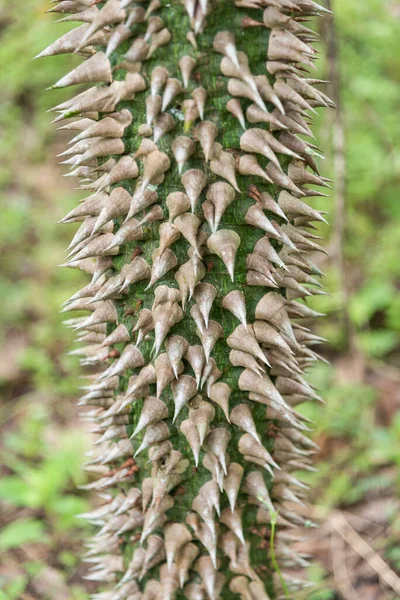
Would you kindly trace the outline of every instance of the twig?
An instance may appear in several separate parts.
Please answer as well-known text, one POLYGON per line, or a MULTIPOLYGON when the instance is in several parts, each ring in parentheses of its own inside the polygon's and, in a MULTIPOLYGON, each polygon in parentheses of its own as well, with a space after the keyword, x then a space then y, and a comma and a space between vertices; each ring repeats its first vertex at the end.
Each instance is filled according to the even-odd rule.
MULTIPOLYGON (((307 507, 303 514, 313 520, 321 521, 322 525, 320 529, 322 529, 329 519, 334 517, 338 511, 322 506, 307 507)), ((344 510, 339 512, 345 517, 348 522, 358 529, 363 530, 369 526, 380 527, 382 532, 386 527, 371 518, 364 517, 344 510)))
POLYGON ((345 517, 340 511, 336 511, 332 517, 331 524, 336 530, 351 547, 356 552, 362 557, 377 574, 380 580, 390 587, 400 596, 400 579, 389 566, 353 528, 345 517))
POLYGON ((330 538, 331 548, 331 556, 335 582, 340 592, 345 600, 360 600, 360 596, 354 587, 349 577, 346 562, 346 547, 344 538, 335 531, 332 522, 331 525, 331 534, 330 538))

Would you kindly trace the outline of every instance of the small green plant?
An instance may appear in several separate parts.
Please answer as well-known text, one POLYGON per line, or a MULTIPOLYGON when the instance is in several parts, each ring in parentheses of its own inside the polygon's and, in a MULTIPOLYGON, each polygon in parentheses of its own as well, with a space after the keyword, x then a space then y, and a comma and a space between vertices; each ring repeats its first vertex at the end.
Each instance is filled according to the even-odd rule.
POLYGON ((15 411, 12 418, 18 418, 17 424, 4 432, 1 458, 7 469, 0 480, 0 501, 5 523, 0 532, 0 551, 5 560, 15 551, 20 552, 19 576, 15 579, 3 571, 0 577, 0 598, 21 598, 23 589, 48 566, 42 557, 51 554, 51 563, 57 566, 63 564, 64 577, 69 577, 77 566, 76 541, 88 534, 89 529, 85 521, 76 519, 76 514, 87 511, 89 507, 88 499, 75 487, 84 484, 87 480, 82 471, 82 459, 85 449, 82 433, 71 427, 66 429, 51 422, 55 414, 42 402, 39 406, 36 399, 20 398, 16 407, 23 413, 23 418, 15 411), (70 551, 70 561, 66 559, 70 551), (32 557, 38 558, 34 563, 32 557))

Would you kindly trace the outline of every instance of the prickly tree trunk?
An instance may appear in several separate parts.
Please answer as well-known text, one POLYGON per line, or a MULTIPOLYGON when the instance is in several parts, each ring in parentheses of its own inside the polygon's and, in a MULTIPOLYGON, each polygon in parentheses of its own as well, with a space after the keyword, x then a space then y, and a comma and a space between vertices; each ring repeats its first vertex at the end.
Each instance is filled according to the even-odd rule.
POLYGON ((308 74, 315 58, 314 35, 305 22, 323 9, 310 0, 109 0, 104 3, 87 0, 58 1, 51 11, 70 14, 62 19, 84 22, 42 52, 43 56, 75 51, 83 56, 83 63, 53 86, 92 84, 56 109, 57 121, 75 135, 63 158, 89 195, 63 221, 81 223, 69 248, 68 265, 89 272, 92 281, 66 303, 69 310, 89 310, 89 315, 68 320, 82 343, 83 364, 93 367, 90 381, 81 400, 100 435, 89 467, 99 478, 86 487, 98 489, 105 504, 86 516, 101 529, 89 544, 90 577, 109 590, 94 596, 103 600, 243 599, 262 600, 279 597, 297 589, 299 582, 282 582, 282 572, 304 562, 291 548, 290 526, 303 523, 293 507, 304 500, 304 488, 294 471, 309 468, 313 449, 296 405, 319 397, 303 378, 303 372, 318 357, 312 347, 319 341, 300 321, 316 315, 302 300, 319 292, 318 271, 309 254, 318 249, 312 223, 325 219, 305 201, 320 194, 306 185, 328 185, 318 173, 310 128, 311 112, 331 103, 308 74))

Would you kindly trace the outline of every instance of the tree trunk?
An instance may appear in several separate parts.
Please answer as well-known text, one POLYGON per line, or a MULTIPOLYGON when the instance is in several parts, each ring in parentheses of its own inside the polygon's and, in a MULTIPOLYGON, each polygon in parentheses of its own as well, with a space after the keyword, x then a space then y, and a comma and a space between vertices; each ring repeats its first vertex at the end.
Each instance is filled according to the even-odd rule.
POLYGON ((301 325, 301 319, 317 316, 302 300, 319 292, 319 271, 308 254, 319 249, 312 227, 324 218, 304 201, 317 193, 306 185, 327 185, 318 172, 313 145, 299 136, 311 136, 309 113, 331 101, 304 76, 315 60, 314 35, 303 21, 325 9, 308 0, 182 0, 139 2, 112 0, 102 3, 78 0, 56 3, 53 10, 85 23, 50 46, 42 56, 74 51, 84 55, 85 61, 53 87, 91 83, 92 87, 54 109, 76 136, 63 156, 90 195, 63 220, 82 222, 70 246, 69 265, 89 272, 92 281, 68 301, 69 309, 90 311, 89 316, 68 320, 83 344, 83 364, 92 367, 92 377, 79 404, 92 407, 86 415, 96 423, 99 450, 88 466, 99 478, 86 487, 98 489, 105 503, 87 517, 102 529, 89 544, 90 578, 110 589, 93 597, 103 599, 263 600, 287 595, 302 585, 283 576, 285 569, 303 565, 303 558, 290 549, 290 527, 304 522, 292 507, 304 499, 304 488, 293 471, 310 468, 313 445, 304 434, 306 427, 296 405, 319 397, 303 378, 303 373, 318 356, 312 348, 320 340, 301 325))

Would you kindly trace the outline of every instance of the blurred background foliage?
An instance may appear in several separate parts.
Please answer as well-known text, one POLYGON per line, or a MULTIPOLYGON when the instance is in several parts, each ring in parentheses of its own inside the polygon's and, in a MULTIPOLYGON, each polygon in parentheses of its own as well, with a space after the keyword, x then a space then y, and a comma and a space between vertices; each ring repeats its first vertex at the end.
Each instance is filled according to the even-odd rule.
MULTIPOLYGON (((399 468, 400 464, 400 347, 399 343, 400 323, 400 205, 397 192, 400 175, 400 52, 400 2, 393 0, 334 1, 337 52, 334 59, 342 84, 333 91, 340 95, 345 138, 345 212, 341 211, 336 187, 328 198, 318 199, 314 205, 330 213, 331 228, 320 228, 330 255, 320 265, 326 274, 327 295, 313 300, 313 306, 328 316, 318 324, 318 333, 330 340, 320 350, 329 363, 319 363, 309 377, 326 400, 326 406, 309 406, 303 409, 314 422, 314 438, 322 448, 317 457, 319 472, 308 476, 316 511, 311 517, 322 522, 318 535, 311 535, 304 546, 317 557, 317 563, 306 571, 316 588, 306 596, 314 600, 398 598, 380 586, 378 574, 349 546, 344 553, 351 592, 347 590, 335 565, 334 515, 345 514, 372 550, 382 557, 388 569, 400 570, 399 468), (337 209, 345 216, 345 231, 341 232, 337 209)), ((0 374, 2 426, 0 497, 2 504, 0 542, 0 599, 84 600, 92 590, 78 559, 88 527, 74 516, 86 510, 94 500, 77 488, 87 480, 82 468, 89 445, 88 428, 78 420, 74 403, 81 382, 76 357, 69 354, 74 348, 71 332, 62 325, 61 303, 84 282, 82 274, 60 267, 73 229, 55 224, 81 196, 55 159, 68 139, 51 125, 48 110, 70 92, 44 90, 76 63, 75 57, 59 57, 31 63, 31 58, 70 27, 65 24, 53 25, 44 0, 24 0, 22 7, 12 0, 2 0, 0 7, 0 211, 0 339, 1 349, 0 374)), ((316 136, 327 157, 321 168, 326 176, 335 178, 337 117, 324 111, 317 119, 316 136)), ((327 80, 330 64, 322 59, 318 75, 327 80)))

